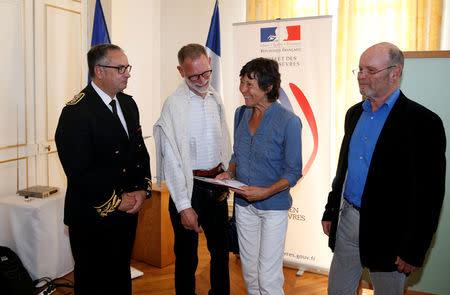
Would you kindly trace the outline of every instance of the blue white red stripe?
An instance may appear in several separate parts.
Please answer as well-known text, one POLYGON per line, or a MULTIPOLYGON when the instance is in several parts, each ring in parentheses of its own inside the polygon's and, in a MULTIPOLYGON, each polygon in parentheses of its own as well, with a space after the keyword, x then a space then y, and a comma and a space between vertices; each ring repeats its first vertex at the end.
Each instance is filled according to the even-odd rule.
POLYGON ((212 17, 206 44, 206 49, 208 54, 211 59, 211 69, 213 70, 212 75, 211 81, 211 85, 222 97, 223 95, 222 81, 221 64, 221 57, 220 34, 220 29, 219 10, 218 1, 216 1, 214 11, 212 17))

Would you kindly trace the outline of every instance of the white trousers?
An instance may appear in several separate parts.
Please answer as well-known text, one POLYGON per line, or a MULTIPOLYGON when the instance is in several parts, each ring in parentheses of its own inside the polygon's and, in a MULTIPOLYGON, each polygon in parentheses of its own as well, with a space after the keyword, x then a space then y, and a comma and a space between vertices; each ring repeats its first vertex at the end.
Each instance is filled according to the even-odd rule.
POLYGON ((288 220, 287 216, 288 210, 260 210, 251 205, 244 207, 236 204, 236 219, 241 262, 243 275, 247 291, 249 295, 283 295, 283 282, 284 284, 283 265, 284 247, 288 220))

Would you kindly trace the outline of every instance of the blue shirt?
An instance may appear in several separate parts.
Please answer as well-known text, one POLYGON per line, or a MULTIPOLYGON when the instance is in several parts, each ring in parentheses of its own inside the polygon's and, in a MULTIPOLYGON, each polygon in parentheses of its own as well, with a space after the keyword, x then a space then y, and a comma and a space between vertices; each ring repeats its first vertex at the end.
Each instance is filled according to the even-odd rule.
POLYGON ((372 111, 369 99, 363 102, 363 111, 353 132, 349 147, 348 158, 348 166, 347 177, 343 196, 351 203, 361 208, 361 199, 366 181, 371 159, 380 133, 391 110, 400 94, 400 90, 398 89, 374 112, 372 111))
MULTIPOLYGON (((287 179, 291 187, 296 184, 302 175, 301 132, 301 122, 299 117, 286 109, 277 102, 274 102, 264 113, 263 117, 256 131, 252 137, 248 123, 253 112, 253 108, 246 108, 239 123, 239 116, 235 114, 235 124, 233 154, 230 162, 236 163, 236 179, 250 186, 268 187, 283 178, 287 179)), ((286 189, 273 195, 266 199, 260 201, 252 202, 253 207, 263 210, 286 210, 290 208, 292 204, 292 198, 290 194, 290 190, 286 189)), ((242 198, 236 198, 236 203, 242 206, 246 206, 250 203, 242 198)), ((239 115, 239 107, 235 113, 239 115)))

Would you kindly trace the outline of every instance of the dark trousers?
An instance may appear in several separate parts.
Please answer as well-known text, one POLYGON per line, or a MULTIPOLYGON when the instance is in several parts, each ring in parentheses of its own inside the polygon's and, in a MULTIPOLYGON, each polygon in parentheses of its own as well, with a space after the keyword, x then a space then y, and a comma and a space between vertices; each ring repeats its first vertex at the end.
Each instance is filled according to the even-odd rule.
MULTIPOLYGON (((207 242, 207 247, 210 253, 211 258, 210 267, 210 276, 211 288, 208 295, 226 295, 230 294, 229 268, 229 253, 227 243, 227 235, 228 207, 226 198, 220 202, 208 195, 199 184, 200 182, 194 181, 194 189, 191 204, 198 216, 198 221, 204 232, 207 242)), ((169 206, 169 210, 175 237, 174 250, 176 258, 175 263, 175 287, 177 295, 195 295, 195 274, 198 263, 198 234, 194 231, 185 229, 182 225, 180 215, 177 211, 174 203, 170 197, 169 206)))
POLYGON ((137 216, 130 224, 113 227, 99 226, 69 226, 69 237, 73 256, 75 264, 74 269, 74 291, 75 295, 102 294, 132 294, 131 287, 130 260, 135 236, 137 221, 137 216))

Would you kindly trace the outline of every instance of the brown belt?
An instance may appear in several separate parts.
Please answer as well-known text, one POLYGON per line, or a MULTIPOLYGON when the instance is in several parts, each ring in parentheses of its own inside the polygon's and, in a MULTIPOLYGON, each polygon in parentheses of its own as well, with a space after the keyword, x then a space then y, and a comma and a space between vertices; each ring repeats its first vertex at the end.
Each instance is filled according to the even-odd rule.
POLYGON ((220 163, 218 166, 209 170, 193 170, 193 175, 196 176, 209 177, 217 175, 222 169, 222 165, 220 163))

